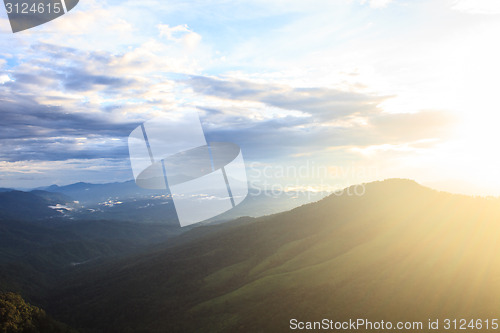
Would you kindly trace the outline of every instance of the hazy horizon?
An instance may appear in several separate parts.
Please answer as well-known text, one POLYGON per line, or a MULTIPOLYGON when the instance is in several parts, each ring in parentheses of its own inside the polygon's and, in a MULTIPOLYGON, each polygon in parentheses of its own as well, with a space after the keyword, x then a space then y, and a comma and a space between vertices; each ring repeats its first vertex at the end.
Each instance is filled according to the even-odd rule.
MULTIPOLYGON (((256 185, 252 186, 252 184, 249 185, 249 190, 255 192, 270 192, 280 195, 288 193, 294 193, 306 195, 310 193, 313 195, 329 195, 337 191, 345 189, 349 187, 363 184, 394 179, 400 179, 398 178, 386 178, 384 179, 374 179, 366 182, 349 184, 342 186, 335 184, 329 187, 325 187, 322 189, 302 187, 298 188, 292 187, 284 187, 280 186, 272 188, 272 185, 265 189, 260 183, 256 185)), ((421 183, 413 179, 407 178, 403 178, 416 182, 420 185, 435 190, 445 192, 452 194, 460 194, 469 196, 496 197, 500 197, 500 195, 489 192, 485 189, 466 182, 446 181, 439 181, 435 182, 421 183)), ((130 182, 134 182, 134 179, 127 179, 129 180, 110 182, 82 182, 84 181, 64 184, 50 184, 33 187, 0 187, 1 188, 5 188, 22 191, 29 191, 42 189, 51 187, 52 186, 64 187, 82 183, 93 185, 98 185, 117 184, 130 182)))

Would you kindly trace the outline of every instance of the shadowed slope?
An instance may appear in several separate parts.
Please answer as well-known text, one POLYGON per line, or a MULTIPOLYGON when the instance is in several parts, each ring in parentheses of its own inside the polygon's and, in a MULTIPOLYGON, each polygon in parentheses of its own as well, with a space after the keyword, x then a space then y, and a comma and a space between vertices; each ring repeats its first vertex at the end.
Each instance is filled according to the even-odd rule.
POLYGON ((408 180, 390 180, 367 184, 364 196, 331 196, 319 202, 303 206, 288 212, 225 226, 218 232, 173 246, 96 271, 82 271, 65 287, 57 291, 49 304, 61 319, 75 326, 107 331, 202 331, 206 332, 263 331, 267 332, 288 331, 290 318, 309 321, 327 318, 338 320, 365 318, 375 321, 417 320, 427 322, 427 318, 494 318, 500 305, 500 260, 497 255, 500 249, 500 201, 436 192, 408 180))

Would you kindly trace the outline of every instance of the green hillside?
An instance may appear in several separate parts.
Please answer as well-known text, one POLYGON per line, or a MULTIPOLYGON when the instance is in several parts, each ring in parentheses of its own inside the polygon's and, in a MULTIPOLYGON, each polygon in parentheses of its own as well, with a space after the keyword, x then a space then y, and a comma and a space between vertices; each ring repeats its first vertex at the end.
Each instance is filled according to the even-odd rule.
POLYGON ((176 235, 177 229, 170 228, 164 225, 135 223, 115 221, 67 221, 67 223, 54 226, 49 223, 34 223, 6 220, 0 220, 0 292, 10 291, 17 292, 35 299, 44 298, 52 286, 58 286, 60 281, 65 279, 65 275, 79 269, 80 265, 89 266, 97 266, 103 262, 115 260, 120 257, 126 257, 134 253, 145 251, 153 245, 176 235))
POLYGON ((434 191, 407 180, 389 180, 367 184, 363 196, 347 195, 333 195, 313 204, 303 206, 288 212, 257 219, 243 219, 204 236, 189 238, 197 229, 179 237, 185 239, 152 253, 121 261, 93 271, 81 271, 56 290, 47 303, 57 317, 73 326, 91 331, 124 332, 288 332, 290 319, 311 321, 324 319, 343 320, 363 318, 375 321, 423 321, 439 318, 494 319, 500 308, 500 260, 497 255, 500 249, 500 201, 496 199, 474 198, 434 191))

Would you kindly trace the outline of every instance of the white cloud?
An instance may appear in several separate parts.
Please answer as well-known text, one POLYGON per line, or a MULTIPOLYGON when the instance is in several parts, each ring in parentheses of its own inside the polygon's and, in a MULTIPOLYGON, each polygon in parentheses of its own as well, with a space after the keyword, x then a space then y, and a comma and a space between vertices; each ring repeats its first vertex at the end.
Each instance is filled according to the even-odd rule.
POLYGON ((0 84, 3 84, 12 80, 10 78, 8 75, 4 74, 2 75, 0 75, 0 84))
POLYGON ((189 33, 190 31, 187 25, 179 25, 172 27, 171 27, 167 24, 160 24, 157 26, 160 33, 160 37, 165 37, 169 40, 175 41, 179 41, 182 39, 180 38, 175 36, 185 33, 189 33))
MULTIPOLYGON (((373 8, 381 8, 386 7, 389 3, 393 1, 394 0, 369 0, 369 2, 370 7, 373 8)), ((362 0, 361 3, 362 4, 366 4, 364 3, 368 2, 367 0, 362 0)))
POLYGON ((183 43, 185 46, 191 49, 195 48, 201 40, 201 36, 195 32, 194 32, 186 25, 179 25, 171 27, 167 24, 160 24, 156 27, 158 27, 160 33, 160 37, 166 37, 167 40, 183 43))
POLYGON ((467 13, 476 14, 500 14, 500 1, 496 0, 454 0, 452 3, 452 9, 463 12, 467 13))

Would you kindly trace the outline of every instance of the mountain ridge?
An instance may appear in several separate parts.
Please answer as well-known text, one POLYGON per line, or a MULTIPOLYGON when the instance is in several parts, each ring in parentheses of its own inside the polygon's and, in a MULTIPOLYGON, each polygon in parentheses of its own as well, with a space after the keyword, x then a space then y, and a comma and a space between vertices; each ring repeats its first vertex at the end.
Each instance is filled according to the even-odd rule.
MULTIPOLYGON (((91 220, 109 220, 134 221, 144 223, 167 223, 172 226, 179 226, 176 213, 172 199, 165 190, 149 190, 138 187, 133 181, 99 184, 93 184, 81 182, 64 186, 53 185, 29 191, 16 191, 0 192, 0 208, 3 201, 10 201, 9 205, 3 205, 4 218, 38 221, 49 218, 64 221, 91 220), (27 214, 17 207, 26 205, 33 201, 34 208, 32 213, 27 214), (25 195, 27 197, 21 202, 16 202, 14 196, 25 195), (47 201, 46 205, 42 206, 43 200, 47 201)), ((256 189, 250 188, 247 198, 236 207, 202 223, 220 223, 244 216, 256 217, 288 210, 301 204, 318 200, 325 195, 321 193, 296 193, 291 200, 289 195, 270 193, 256 189)))
POLYGON ((500 210, 497 200, 470 197, 435 191, 408 180, 397 179, 364 184, 365 192, 362 196, 348 195, 348 191, 281 213, 245 221, 237 225, 225 224, 220 230, 171 246, 159 247, 153 252, 100 268, 88 276, 82 272, 55 292, 47 304, 51 310, 73 326, 115 332, 128 328, 137 331, 159 332, 163 331, 186 332, 203 330, 208 332, 261 331, 288 332, 288 322, 292 317, 312 320, 333 317, 338 319, 361 318, 399 320, 426 320, 431 317, 489 315, 500 303, 490 296, 499 294, 500 261, 497 269, 489 263, 499 261, 489 254, 499 250, 500 210), (481 271, 489 285, 467 284, 468 279, 478 279, 481 271), (469 253, 481 253, 479 257, 469 253))

